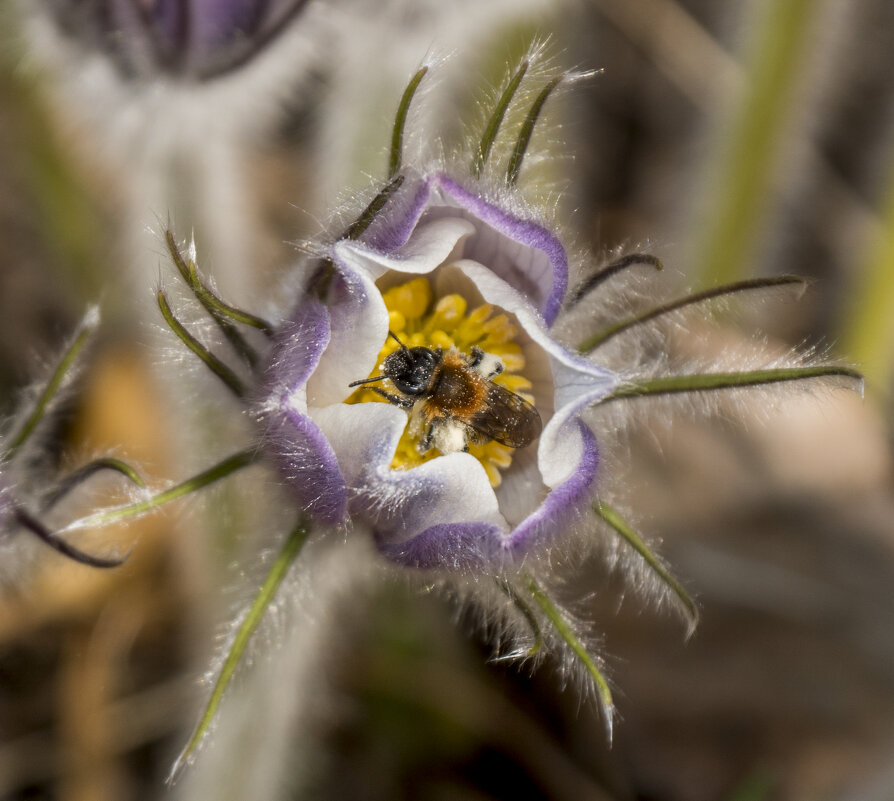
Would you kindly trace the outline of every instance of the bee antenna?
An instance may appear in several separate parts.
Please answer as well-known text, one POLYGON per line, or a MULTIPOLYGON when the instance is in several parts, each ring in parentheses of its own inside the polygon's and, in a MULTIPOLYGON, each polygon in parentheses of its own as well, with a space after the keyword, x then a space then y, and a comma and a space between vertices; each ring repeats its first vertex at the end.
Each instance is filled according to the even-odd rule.
POLYGON ((388 332, 389 336, 393 338, 398 344, 404 352, 409 350, 405 344, 390 330, 388 332))
POLYGON ((380 376, 363 379, 352 382, 347 386, 354 387, 365 384, 383 380, 387 377, 383 375, 384 376, 380 376))

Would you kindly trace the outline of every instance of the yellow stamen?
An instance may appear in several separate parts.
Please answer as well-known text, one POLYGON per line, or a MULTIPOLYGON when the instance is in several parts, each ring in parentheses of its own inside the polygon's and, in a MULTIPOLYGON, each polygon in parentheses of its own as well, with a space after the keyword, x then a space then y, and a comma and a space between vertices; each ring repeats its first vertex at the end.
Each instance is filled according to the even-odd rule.
MULTIPOLYGON (((454 348, 467 355, 475 345, 485 352, 499 356, 504 365, 504 371, 492 380, 533 403, 530 391, 532 382, 517 373, 525 367, 525 359, 520 346, 513 341, 518 332, 505 313, 494 314, 494 308, 487 303, 468 311, 467 301, 458 294, 445 295, 432 305, 433 294, 429 281, 422 276, 383 292, 383 298, 389 314, 389 327, 407 347, 454 348)), ((469 444, 469 451, 482 465, 492 486, 497 487, 502 482, 501 472, 511 466, 514 449, 493 441, 469 444)), ((392 469, 411 469, 441 454, 433 447, 423 455, 418 451, 419 432, 409 432, 409 426, 403 432, 391 464, 392 469)), ((359 387, 346 402, 388 402, 383 397, 368 387, 359 387)), ((370 376, 379 375, 383 360, 400 346, 393 338, 387 337, 370 376)), ((381 388, 394 392, 386 381, 381 388)))

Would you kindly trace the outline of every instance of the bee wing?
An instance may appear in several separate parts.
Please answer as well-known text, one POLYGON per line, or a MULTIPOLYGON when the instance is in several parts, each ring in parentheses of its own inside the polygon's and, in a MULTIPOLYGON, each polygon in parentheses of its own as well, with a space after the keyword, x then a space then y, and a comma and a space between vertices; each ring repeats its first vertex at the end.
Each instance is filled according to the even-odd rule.
POLYGON ((542 425, 540 416, 536 408, 518 395, 503 387, 492 382, 488 382, 488 386, 486 404, 466 422, 471 428, 489 438, 512 448, 521 448, 529 444, 541 433, 542 425))

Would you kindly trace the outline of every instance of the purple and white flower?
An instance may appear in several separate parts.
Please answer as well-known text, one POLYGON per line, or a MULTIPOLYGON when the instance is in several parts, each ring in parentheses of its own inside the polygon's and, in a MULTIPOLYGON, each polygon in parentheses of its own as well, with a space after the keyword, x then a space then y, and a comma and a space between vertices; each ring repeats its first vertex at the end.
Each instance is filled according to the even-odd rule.
POLYGON ((108 52, 124 77, 133 78, 158 73, 175 74, 191 80, 205 80, 228 72, 250 60, 262 50, 267 43, 283 31, 291 20, 307 6, 307 0, 276 0, 269 2, 254 0, 151 0, 145 3, 134 0, 111 0, 87 4, 62 0, 49 6, 61 29, 77 36, 86 44, 108 52))
POLYGON ((550 334, 569 282, 566 250, 555 234, 537 220, 491 201, 441 172, 406 181, 359 242, 344 239, 334 244, 331 257, 335 273, 324 304, 312 291, 305 294, 282 329, 269 373, 269 393, 263 405, 270 442, 300 503, 325 523, 360 522, 370 527, 383 554, 396 562, 421 567, 477 568, 503 565, 553 541, 592 499, 599 474, 599 451, 595 435, 579 418, 582 410, 610 393, 620 382, 619 376, 567 350, 550 334), (407 469, 392 467, 395 451, 409 419, 406 411, 388 403, 345 403, 352 392, 348 384, 373 372, 390 327, 383 291, 417 276, 426 276, 434 290, 433 302, 454 292, 473 303, 487 303, 506 315, 516 331, 535 405, 543 421, 543 433, 532 445, 516 451, 499 487, 493 488, 480 461, 470 453, 451 452, 407 469))

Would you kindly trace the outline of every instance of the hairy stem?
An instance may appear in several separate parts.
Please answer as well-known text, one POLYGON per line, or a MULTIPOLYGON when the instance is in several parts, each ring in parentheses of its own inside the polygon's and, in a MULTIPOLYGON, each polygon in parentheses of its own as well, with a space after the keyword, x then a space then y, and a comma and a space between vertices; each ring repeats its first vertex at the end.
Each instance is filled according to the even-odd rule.
POLYGON ((259 454, 255 447, 235 453, 208 469, 176 485, 149 498, 120 507, 94 513, 71 524, 66 528, 80 528, 105 525, 152 511, 166 504, 212 484, 253 463, 258 459, 259 454))
POLYGON ((94 310, 85 317, 84 322, 71 344, 66 350, 37 399, 33 408, 16 434, 12 437, 5 453, 2 457, 4 461, 13 458, 18 451, 31 435, 44 417, 50 404, 59 391, 66 376, 97 327, 99 322, 98 313, 94 310))
POLYGON ((302 519, 291 532, 266 576, 253 602, 238 627, 210 696, 194 732, 173 766, 170 776, 173 780, 191 760, 197 748, 207 733, 228 687, 252 637, 279 588, 306 541, 310 531, 307 522, 302 519))
POLYGON ((602 707, 608 738, 611 742, 613 703, 610 688, 607 680, 594 660, 552 600, 530 575, 527 580, 527 586, 534 600, 560 636, 571 649, 574 654, 581 662, 594 683, 598 699, 602 707))
POLYGON ((603 502, 593 504, 594 511, 641 556, 649 567, 670 590, 682 605, 685 615, 687 626, 687 636, 691 636, 698 622, 698 610, 696 604, 684 588, 669 572, 637 533, 620 515, 616 510, 603 502))
POLYGON ((472 169, 474 176, 479 177, 488 159, 495 140, 507 110, 529 66, 528 60, 523 60, 519 68, 510 80, 506 88, 502 94, 487 124, 478 149, 473 160, 472 169))
POLYGON ((709 289, 701 292, 690 294, 653 308, 641 314, 635 315, 612 324, 588 338, 578 346, 578 350, 583 353, 590 352, 619 334, 636 326, 651 322, 661 317, 690 306, 711 300, 750 291, 787 286, 805 286, 805 280, 798 276, 782 275, 766 278, 749 279, 709 289))
POLYGON ((200 359, 237 397, 243 397, 245 392, 242 382, 231 368, 224 363, 203 345, 182 325, 173 313, 166 296, 160 289, 157 294, 157 299, 160 310, 167 324, 184 345, 200 359))
POLYGON ((850 368, 828 365, 799 367, 773 368, 727 373, 709 373, 661 377, 623 385, 599 401, 596 405, 624 398, 631 398, 705 391, 711 391, 745 387, 752 387, 776 383, 817 378, 831 377, 846 378, 862 382, 862 377, 859 372, 850 368))
POLYGON ((392 137, 389 162, 389 180, 393 179, 401 168, 404 133, 407 117, 412 100, 422 80, 427 73, 429 68, 423 65, 414 75, 405 89, 400 101, 395 119, 392 137))

